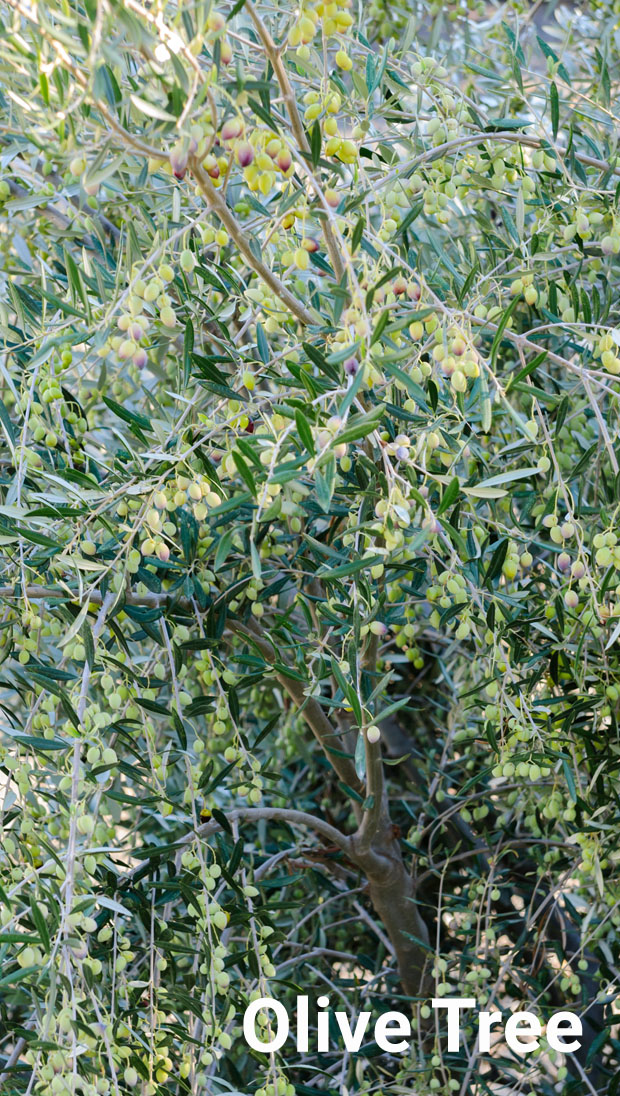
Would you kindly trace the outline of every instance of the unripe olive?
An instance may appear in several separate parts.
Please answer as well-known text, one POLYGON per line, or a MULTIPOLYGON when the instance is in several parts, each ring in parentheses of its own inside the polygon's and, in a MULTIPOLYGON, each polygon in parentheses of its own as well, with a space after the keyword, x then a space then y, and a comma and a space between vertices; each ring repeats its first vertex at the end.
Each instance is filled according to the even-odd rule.
POLYGON ((166 306, 161 309, 160 316, 161 322, 168 327, 173 327, 176 325, 177 319, 174 309, 170 306, 166 306))
POLYGON ((196 258, 194 253, 189 249, 185 249, 181 252, 180 259, 180 265, 185 273, 191 273, 196 265, 196 258))

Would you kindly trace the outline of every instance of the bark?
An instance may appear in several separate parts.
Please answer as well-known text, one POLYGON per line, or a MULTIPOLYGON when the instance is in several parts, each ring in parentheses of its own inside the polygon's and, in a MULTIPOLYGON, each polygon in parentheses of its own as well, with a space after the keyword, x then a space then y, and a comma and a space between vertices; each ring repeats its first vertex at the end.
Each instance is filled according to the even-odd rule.
POLYGON ((421 945, 429 942, 428 930, 417 908, 413 881, 406 869, 399 849, 395 847, 396 855, 391 857, 390 871, 386 877, 377 878, 368 876, 371 901, 386 930, 393 945, 401 981, 406 994, 413 997, 424 996, 428 983, 429 971, 428 966, 429 952, 421 945), (414 938, 423 942, 418 944, 414 938))
POLYGON ((403 989, 408 996, 417 997, 424 996, 428 989, 430 968, 429 963, 429 933, 416 902, 415 879, 408 871, 388 817, 387 823, 377 834, 370 850, 358 852, 359 836, 352 837, 352 859, 356 860, 368 879, 370 898, 375 911, 382 922, 392 944, 403 989))

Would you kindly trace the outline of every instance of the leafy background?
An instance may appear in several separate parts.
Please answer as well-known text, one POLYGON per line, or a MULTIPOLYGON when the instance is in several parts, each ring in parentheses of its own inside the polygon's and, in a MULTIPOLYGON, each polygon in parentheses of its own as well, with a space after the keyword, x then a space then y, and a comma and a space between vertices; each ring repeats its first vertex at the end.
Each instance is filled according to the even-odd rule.
POLYGON ((0 1075, 3 1095, 250 1093, 617 1093, 619 646, 618 252, 618 4, 331 3, 206 3, 2 0, 0 39, 1 610, 0 1075), (242 1013, 251 999, 271 994, 293 1010, 296 994, 329 995, 331 1008, 407 1011, 415 1027, 409 1054, 380 1054, 370 1037, 358 1051, 252 1053, 241 1036, 242 1013), (549 1048, 517 1057, 498 1039, 490 1054, 478 1054, 472 1016, 459 1054, 447 1053, 443 1021, 429 1013, 428 997, 469 994, 489 1009, 572 1010, 584 1017, 583 1050, 564 1060, 549 1048))

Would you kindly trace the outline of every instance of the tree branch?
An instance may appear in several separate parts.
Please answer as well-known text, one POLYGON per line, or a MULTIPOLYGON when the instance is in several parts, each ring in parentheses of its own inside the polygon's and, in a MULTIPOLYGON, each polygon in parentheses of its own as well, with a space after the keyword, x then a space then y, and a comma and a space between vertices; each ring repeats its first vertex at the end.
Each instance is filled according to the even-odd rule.
MULTIPOLYGON (((364 786, 358 777, 352 760, 333 751, 334 741, 340 737, 318 702, 305 694, 303 684, 275 667, 275 675, 279 683, 292 699, 323 749, 330 764, 340 779, 360 795, 364 796, 364 786)), ((256 626, 231 620, 227 625, 230 630, 254 643, 268 664, 274 665, 278 659, 278 651, 262 634, 256 626)))
MULTIPOLYGON (((78 592, 66 588, 35 585, 29 585, 18 591, 15 586, 0 586, 0 597, 17 599, 38 600, 58 599, 62 600, 79 601, 78 592)), ((149 593, 150 594, 125 594, 123 600, 129 604, 153 608, 174 602, 174 595, 149 593)), ((103 597, 99 590, 89 592, 86 596, 86 600, 95 605, 102 605, 103 597)), ((192 608, 191 603, 186 599, 179 599, 179 604, 184 608, 192 608)))
MULTIPOLYGON (((342 850, 346 855, 351 856, 352 848, 351 838, 344 835, 329 823, 306 812, 294 809, 261 806, 233 808, 223 812, 229 821, 245 821, 252 822, 267 821, 282 822, 292 826, 302 826, 311 829, 342 850)), ((176 844, 178 851, 193 842, 196 838, 206 838, 223 829, 222 824, 215 819, 211 819, 182 837, 176 844)), ((134 876, 144 867, 141 862, 125 874, 121 885, 126 887, 134 876)))
MULTIPOLYGON (((366 763, 366 775, 367 797, 371 797, 373 803, 364 813, 356 836, 360 852, 370 848, 374 840, 381 832, 391 840, 389 807, 385 785, 381 741, 371 743, 363 731, 366 763)), ((365 672, 373 673, 376 668, 378 645, 378 637, 371 633, 362 661, 362 667, 365 672)))
MULTIPOLYGON (((533 149, 545 148, 548 143, 539 138, 525 134, 508 131, 491 132, 485 133, 478 133, 462 136, 428 149, 423 153, 398 167, 398 174, 401 175, 423 164, 444 156, 448 153, 461 147, 488 141, 520 144, 533 149)), ((620 175, 620 165, 616 162, 612 163, 586 154, 575 153, 575 158, 584 165, 596 168, 603 172, 610 171, 616 175, 620 175)), ((382 186, 392 177, 391 173, 383 179, 382 186)))
MULTIPOLYGON (((262 820, 280 822, 309 828, 320 834, 348 855, 352 853, 351 838, 343 834, 329 823, 321 818, 296 809, 268 807, 259 806, 235 808, 224 812, 227 819, 231 821, 235 820, 257 822, 262 820)), ((190 843, 195 836, 206 837, 222 828, 221 824, 213 818, 199 827, 185 838, 182 843, 190 843)))
MULTIPOLYGON (((251 0, 246 0, 246 6, 274 71, 291 123, 291 127, 301 153, 309 153, 310 150, 305 131, 299 113, 296 99, 281 53, 257 12, 251 0)), ((329 220, 323 220, 322 229, 327 249, 337 281, 342 279, 344 268, 329 220)), ((315 179, 310 175, 311 181, 319 197, 327 210, 323 194, 315 179)))
POLYGON ((209 207, 217 216, 249 265, 289 309, 301 323, 307 326, 316 323, 317 319, 297 299, 265 263, 254 254, 246 237, 231 212, 223 195, 213 185, 208 175, 203 169, 196 157, 191 156, 188 161, 190 168, 209 207))

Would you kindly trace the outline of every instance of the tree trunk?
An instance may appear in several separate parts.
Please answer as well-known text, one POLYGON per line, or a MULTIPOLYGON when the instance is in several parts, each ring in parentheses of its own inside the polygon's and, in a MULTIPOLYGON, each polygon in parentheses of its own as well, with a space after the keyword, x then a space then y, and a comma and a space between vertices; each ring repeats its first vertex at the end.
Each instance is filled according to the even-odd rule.
POLYGON ((424 995, 428 986, 430 970, 428 945, 429 935, 416 903, 414 879, 407 871, 398 842, 394 839, 390 826, 381 843, 375 842, 366 857, 362 852, 359 862, 368 880, 370 896, 375 911, 381 920, 393 946, 402 985, 406 994, 413 997, 424 995))

